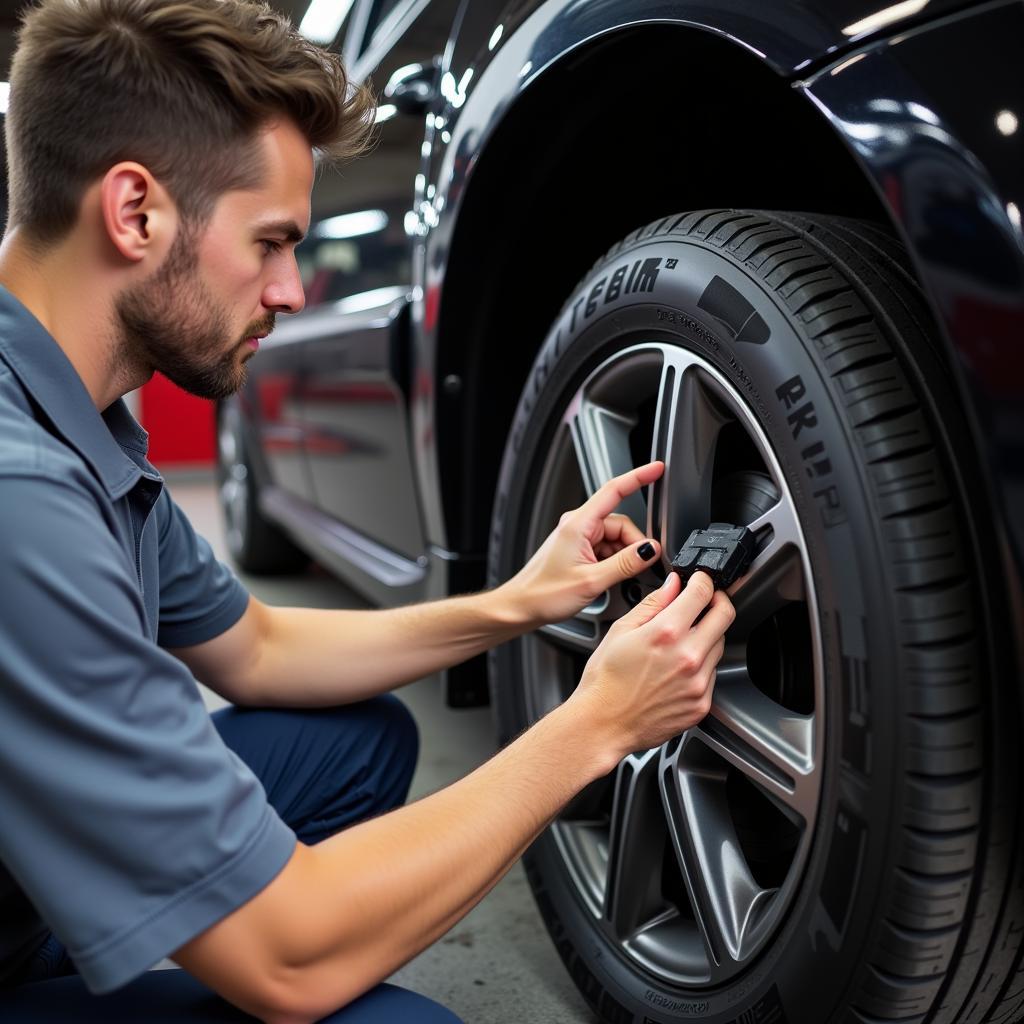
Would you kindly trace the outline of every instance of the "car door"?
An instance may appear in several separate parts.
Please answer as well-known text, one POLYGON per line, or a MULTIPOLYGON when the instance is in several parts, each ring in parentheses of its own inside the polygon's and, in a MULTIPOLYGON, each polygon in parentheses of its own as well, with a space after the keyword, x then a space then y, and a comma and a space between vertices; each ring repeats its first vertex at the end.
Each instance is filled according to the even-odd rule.
MULTIPOLYGON (((414 113, 402 113, 382 99, 378 111, 379 142, 372 153, 337 172, 322 172, 314 190, 311 234, 297 252, 306 285, 309 312, 300 318, 306 335, 302 399, 306 454, 313 484, 313 500, 320 511, 404 557, 418 560, 426 548, 412 466, 408 415, 409 317, 412 283, 410 256, 412 241, 407 225, 421 165, 427 105, 414 113)), ((444 51, 459 0, 369 0, 355 8, 345 46, 349 69, 358 80, 368 79, 378 96, 394 73, 417 63, 427 68, 444 51)))

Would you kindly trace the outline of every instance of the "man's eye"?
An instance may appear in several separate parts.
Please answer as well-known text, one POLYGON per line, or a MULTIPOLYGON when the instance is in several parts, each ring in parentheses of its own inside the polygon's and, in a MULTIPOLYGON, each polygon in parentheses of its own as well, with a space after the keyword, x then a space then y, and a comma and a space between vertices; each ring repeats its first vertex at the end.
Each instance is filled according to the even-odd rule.
POLYGON ((281 252, 282 246, 279 242, 267 239, 262 239, 261 243, 264 247, 265 254, 281 252))

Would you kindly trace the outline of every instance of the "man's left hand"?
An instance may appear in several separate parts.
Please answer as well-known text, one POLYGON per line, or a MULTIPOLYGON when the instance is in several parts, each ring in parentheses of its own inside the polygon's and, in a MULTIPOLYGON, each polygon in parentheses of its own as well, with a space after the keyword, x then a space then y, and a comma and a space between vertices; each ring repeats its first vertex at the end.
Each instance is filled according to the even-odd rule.
POLYGON ((575 615, 608 589, 634 576, 655 562, 661 553, 658 542, 645 536, 631 519, 613 511, 625 498, 659 478, 665 465, 657 460, 609 480, 581 506, 562 515, 558 525, 524 567, 503 588, 531 627, 565 620, 575 615))

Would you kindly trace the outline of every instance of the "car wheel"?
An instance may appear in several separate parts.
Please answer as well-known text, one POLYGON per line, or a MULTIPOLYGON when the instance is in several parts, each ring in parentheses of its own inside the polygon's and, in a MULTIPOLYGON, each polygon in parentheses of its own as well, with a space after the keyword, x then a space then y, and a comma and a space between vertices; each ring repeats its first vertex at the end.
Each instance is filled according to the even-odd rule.
POLYGON ((968 517, 956 467, 964 438, 951 383, 933 349, 934 329, 896 241, 875 225, 810 215, 708 210, 670 218, 631 234, 595 266, 565 305, 537 358, 514 419, 499 477, 489 555, 490 584, 510 578, 558 522, 608 478, 656 457, 666 461, 664 477, 619 508, 664 546, 663 564, 598 599, 571 621, 550 625, 490 653, 490 675, 500 739, 507 740, 565 700, 610 624, 657 585, 691 530, 718 521, 750 526, 759 549, 750 570, 729 589, 738 612, 719 668, 712 712, 702 723, 656 749, 636 752, 573 801, 524 856, 527 873, 550 934, 588 1003, 608 1022, 672 1022, 1011 1021, 1021 1002, 1018 955, 1024 918, 1018 815, 1020 753, 997 719, 1015 720, 1016 687, 987 673, 968 517))
POLYGON ((274 575, 296 572, 305 567, 309 559, 277 526, 266 519, 259 509, 257 484, 249 457, 241 410, 236 399, 228 399, 217 406, 217 476, 219 501, 224 525, 226 544, 231 557, 240 569, 253 574, 274 575))

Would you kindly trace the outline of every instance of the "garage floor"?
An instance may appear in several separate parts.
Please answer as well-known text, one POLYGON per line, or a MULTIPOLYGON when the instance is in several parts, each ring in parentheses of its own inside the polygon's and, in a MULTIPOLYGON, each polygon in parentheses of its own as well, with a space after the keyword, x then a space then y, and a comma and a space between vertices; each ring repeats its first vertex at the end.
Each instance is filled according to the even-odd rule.
MULTIPOLYGON (((521 866, 517 865, 483 902, 445 937, 398 972, 392 980, 440 1001, 470 1024, 498 1024, 527 1020, 537 1024, 591 1024, 595 1020, 569 979, 537 913, 521 866)), ((421 732, 421 756, 409 799, 425 795, 463 776, 494 751, 489 709, 451 710, 444 706, 436 676, 411 685, 398 693, 414 713, 421 732)), ((265 580, 244 576, 240 577, 253 594, 269 604, 320 607, 361 607, 365 603, 347 587, 323 573, 314 571, 302 576, 265 580)), ((221 557, 226 559, 213 481, 169 477, 170 490, 200 533, 208 539, 221 557)), ((205 693, 211 709, 224 703, 216 695, 205 693)))

